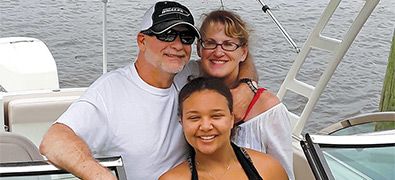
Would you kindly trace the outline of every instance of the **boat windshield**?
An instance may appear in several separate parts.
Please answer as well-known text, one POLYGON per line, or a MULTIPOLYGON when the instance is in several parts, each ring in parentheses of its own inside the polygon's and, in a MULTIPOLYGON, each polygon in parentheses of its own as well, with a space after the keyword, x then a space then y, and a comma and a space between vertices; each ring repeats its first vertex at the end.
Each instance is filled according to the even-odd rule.
POLYGON ((369 179, 391 180, 395 179, 395 143, 394 134, 365 135, 361 136, 338 136, 316 135, 311 135, 306 134, 306 140, 301 142, 302 147, 311 167, 316 179, 360 180, 371 180, 369 179))
POLYGON ((380 147, 335 147, 321 148, 324 155, 326 161, 335 179, 348 179, 359 180, 357 179, 365 180, 372 179, 391 180, 395 179, 395 146, 391 145, 380 147))

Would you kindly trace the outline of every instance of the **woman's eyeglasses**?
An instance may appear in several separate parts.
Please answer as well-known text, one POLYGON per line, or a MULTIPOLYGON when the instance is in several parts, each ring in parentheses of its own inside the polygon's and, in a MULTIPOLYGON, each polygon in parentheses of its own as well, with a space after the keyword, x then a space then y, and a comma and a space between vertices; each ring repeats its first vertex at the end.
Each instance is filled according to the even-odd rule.
POLYGON ((142 33, 149 36, 156 36, 157 39, 161 41, 168 42, 172 42, 178 37, 176 36, 180 36, 180 39, 182 44, 186 44, 188 45, 193 44, 194 41, 196 36, 194 32, 192 31, 178 31, 171 29, 168 30, 162 33, 158 34, 153 33, 151 30, 147 30, 140 33, 142 33))
POLYGON ((244 46, 244 44, 240 45, 233 42, 225 41, 221 44, 219 44, 212 40, 205 40, 207 41, 200 40, 200 43, 201 45, 204 49, 213 50, 217 48, 217 46, 221 46, 221 47, 223 50, 231 52, 236 50, 237 49, 241 46, 244 46))

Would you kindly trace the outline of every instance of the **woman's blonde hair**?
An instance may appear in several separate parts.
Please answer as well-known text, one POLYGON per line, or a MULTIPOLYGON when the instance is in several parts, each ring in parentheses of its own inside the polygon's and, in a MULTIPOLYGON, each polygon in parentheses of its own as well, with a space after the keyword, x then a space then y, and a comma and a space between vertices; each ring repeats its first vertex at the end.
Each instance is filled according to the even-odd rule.
POLYGON ((248 46, 249 40, 249 31, 246 24, 239 16, 232 12, 223 10, 217 10, 212 12, 207 15, 204 16, 206 16, 200 28, 200 32, 202 37, 206 37, 207 29, 213 26, 217 23, 223 24, 225 27, 225 34, 226 36, 239 39, 241 47, 242 46, 248 46))

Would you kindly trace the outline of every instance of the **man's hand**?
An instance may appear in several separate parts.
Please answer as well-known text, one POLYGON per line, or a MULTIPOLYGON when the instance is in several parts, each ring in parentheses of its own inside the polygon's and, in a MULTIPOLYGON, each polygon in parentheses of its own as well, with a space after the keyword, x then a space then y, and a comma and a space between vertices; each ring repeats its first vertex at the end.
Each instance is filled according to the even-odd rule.
POLYGON ((85 180, 116 180, 116 177, 106 168, 100 165, 91 155, 90 150, 88 146, 81 138, 76 135, 72 129, 65 125, 60 123, 54 123, 48 131, 45 136, 40 146, 40 152, 47 157, 49 161, 59 168, 65 169, 73 174, 78 177, 85 180))
POLYGON ((233 99, 233 111, 235 115, 235 123, 239 122, 244 116, 248 108, 248 107, 254 96, 254 94, 251 89, 250 89, 246 83, 240 83, 237 88, 231 89, 231 91, 233 99))

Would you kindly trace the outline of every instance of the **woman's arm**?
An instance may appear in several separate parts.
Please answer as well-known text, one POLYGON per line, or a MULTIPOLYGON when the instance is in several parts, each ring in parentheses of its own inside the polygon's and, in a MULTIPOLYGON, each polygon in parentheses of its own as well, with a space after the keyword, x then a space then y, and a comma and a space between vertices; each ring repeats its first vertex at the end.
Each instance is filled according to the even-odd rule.
POLYGON ((272 156, 279 161, 286 171, 290 179, 294 179, 293 166, 293 161, 292 138, 292 131, 288 111, 283 104, 279 104, 274 108, 266 120, 262 131, 263 137, 266 137, 264 143, 266 147, 266 153, 272 156))
POLYGON ((244 78, 248 78, 256 82, 260 81, 259 80, 259 77, 252 57, 250 53, 248 53, 248 54, 245 61, 241 62, 240 61, 239 77, 238 75, 239 80, 244 78))
MULTIPOLYGON (((233 102, 234 102, 233 108, 236 120, 234 121, 236 122, 244 117, 245 114, 249 105, 255 94, 252 91, 247 84, 243 83, 240 84, 235 88, 231 90, 233 98, 233 102)), ((240 63, 239 76, 238 75, 239 80, 244 78, 248 78, 256 82, 258 82, 258 74, 251 55, 248 53, 246 60, 240 63)))

